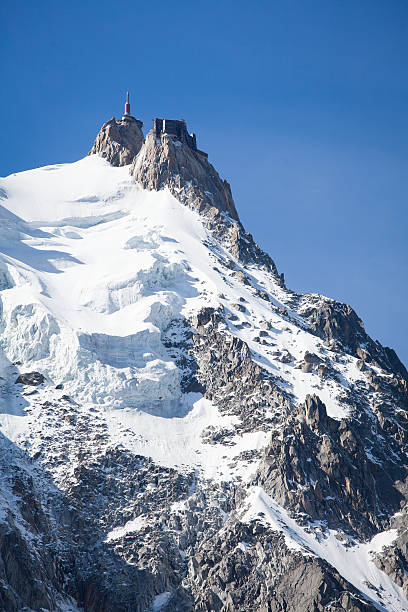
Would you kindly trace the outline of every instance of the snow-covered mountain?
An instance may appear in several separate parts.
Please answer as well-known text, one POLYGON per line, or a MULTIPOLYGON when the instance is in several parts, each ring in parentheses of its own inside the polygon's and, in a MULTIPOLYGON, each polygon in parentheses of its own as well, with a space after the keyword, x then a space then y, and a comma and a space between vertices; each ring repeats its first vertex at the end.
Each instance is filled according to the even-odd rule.
POLYGON ((299 295, 288 289, 271 258, 263 252, 241 225, 230 190, 187 133, 154 129, 143 139, 139 123, 127 117, 104 125, 89 156, 77 162, 22 172, 0 180, 0 454, 2 486, 0 492, 0 609, 104 612, 195 611, 408 611, 407 482, 408 373, 394 352, 369 338, 352 308, 319 295, 299 295))

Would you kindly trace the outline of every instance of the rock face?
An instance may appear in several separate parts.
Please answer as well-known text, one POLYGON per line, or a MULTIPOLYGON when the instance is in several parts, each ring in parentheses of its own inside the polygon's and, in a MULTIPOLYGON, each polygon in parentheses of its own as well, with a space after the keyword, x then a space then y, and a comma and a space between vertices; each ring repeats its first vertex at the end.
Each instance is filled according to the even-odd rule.
POLYGON ((258 481, 272 497, 299 514, 305 513, 314 519, 324 516, 329 526, 367 539, 386 528, 388 521, 383 519, 398 512, 404 497, 401 490, 407 475, 403 457, 394 439, 381 427, 380 422, 376 423, 376 435, 382 437, 381 456, 374 456, 364 448, 365 442, 371 439, 371 423, 361 414, 358 421, 338 421, 328 417, 325 406, 317 396, 307 396, 304 405, 286 417, 279 434, 272 437, 271 445, 266 449, 264 461, 258 476, 258 481), (389 458, 394 452, 400 456, 399 464, 389 458), (296 490, 287 484, 292 482, 299 484, 296 490))
POLYGON ((96 154, 106 159, 114 166, 122 166, 130 164, 139 152, 144 142, 144 138, 142 130, 143 123, 129 115, 128 117, 124 117, 120 120, 113 118, 103 125, 99 133, 91 150, 88 155, 96 154))
POLYGON ((393 349, 381 346, 379 342, 374 342, 365 331, 363 322, 349 305, 330 300, 321 296, 307 296, 302 300, 301 313, 309 319, 311 330, 328 343, 340 343, 343 349, 353 355, 359 357, 364 361, 368 361, 386 370, 397 374, 406 381, 408 381, 408 373, 405 367, 401 362, 393 349))
POLYGON ((197 599, 195 610, 202 612, 225 611, 231 612, 238 610, 253 612, 267 610, 271 612, 286 610, 293 612, 339 610, 375 612, 376 607, 359 598, 352 586, 345 581, 325 563, 313 557, 307 558, 288 549, 282 536, 272 533, 257 520, 248 525, 238 523, 211 539, 205 539, 190 562, 190 580, 197 599))
POLYGON ((147 190, 160 190, 167 187, 175 197, 183 203, 201 212, 213 207, 219 211, 227 213, 233 220, 238 220, 238 216, 232 196, 230 185, 226 181, 221 179, 215 169, 208 161, 207 157, 199 151, 193 149, 173 135, 164 133, 158 137, 152 129, 147 135, 145 144, 133 164, 131 172, 135 180, 147 190))
POLYGON ((255 429, 269 429, 272 425, 274 419, 265 415, 265 404, 274 410, 276 420, 278 414, 291 409, 288 395, 276 385, 276 379, 256 364, 252 358, 248 345, 239 338, 229 338, 224 336, 219 329, 222 325, 223 318, 221 314, 216 312, 209 308, 205 308, 191 321, 198 334, 193 335, 194 353, 199 367, 195 375, 205 391, 206 397, 216 402, 222 409, 238 416, 240 420, 238 427, 240 432, 251 431, 255 429))

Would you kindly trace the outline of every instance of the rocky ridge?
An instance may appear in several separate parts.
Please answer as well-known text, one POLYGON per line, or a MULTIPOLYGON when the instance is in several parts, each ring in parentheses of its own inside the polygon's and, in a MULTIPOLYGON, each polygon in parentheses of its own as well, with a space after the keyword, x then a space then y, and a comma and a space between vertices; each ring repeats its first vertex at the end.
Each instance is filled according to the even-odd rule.
POLYGON ((238 216, 232 196, 230 185, 226 181, 221 179, 215 169, 201 152, 192 149, 170 134, 164 134, 157 136, 152 130, 147 134, 144 146, 132 164, 131 173, 136 182, 142 185, 145 189, 158 191, 166 187, 179 201, 201 213, 213 207, 219 211, 227 213, 233 220, 238 220, 238 216))

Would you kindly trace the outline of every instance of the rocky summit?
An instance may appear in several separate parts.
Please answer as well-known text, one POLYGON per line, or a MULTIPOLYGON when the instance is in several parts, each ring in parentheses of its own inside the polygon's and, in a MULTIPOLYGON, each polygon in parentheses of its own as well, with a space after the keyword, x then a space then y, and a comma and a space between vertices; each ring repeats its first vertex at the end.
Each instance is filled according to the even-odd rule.
POLYGON ((240 222, 229 184, 219 176, 183 120, 155 119, 153 128, 144 139, 141 123, 128 112, 104 124, 88 156, 78 162, 45 167, 0 179, 0 466, 0 610, 6 612, 209 612, 408 611, 407 462, 408 373, 394 351, 369 338, 359 317, 351 307, 317 294, 298 294, 289 289, 271 257, 262 251, 240 222))
POLYGON ((142 129, 143 123, 136 119, 130 116, 125 116, 120 120, 116 120, 114 117, 103 125, 99 133, 91 150, 88 155, 97 154, 106 159, 114 166, 123 166, 129 164, 139 152, 143 144, 144 139, 142 129))

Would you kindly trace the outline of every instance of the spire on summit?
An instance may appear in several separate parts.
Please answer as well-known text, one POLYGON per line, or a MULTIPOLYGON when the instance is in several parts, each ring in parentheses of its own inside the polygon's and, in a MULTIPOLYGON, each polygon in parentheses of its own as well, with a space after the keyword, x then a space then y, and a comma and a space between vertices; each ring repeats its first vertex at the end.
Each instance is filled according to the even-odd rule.
POLYGON ((126 97, 125 109, 124 116, 130 116, 130 109, 129 96, 129 92, 127 92, 126 97))
POLYGON ((126 99, 124 113, 122 117, 122 120, 124 120, 128 122, 137 122, 139 128, 142 128, 143 124, 143 122, 142 122, 131 115, 130 110, 129 92, 127 92, 126 95, 126 99))
POLYGON ((121 166, 130 164, 133 159, 139 152, 144 142, 144 138, 142 130, 143 122, 130 114, 129 92, 127 92, 124 113, 121 119, 116 119, 114 117, 103 125, 99 132, 89 155, 96 154, 107 159, 113 166, 121 166))

